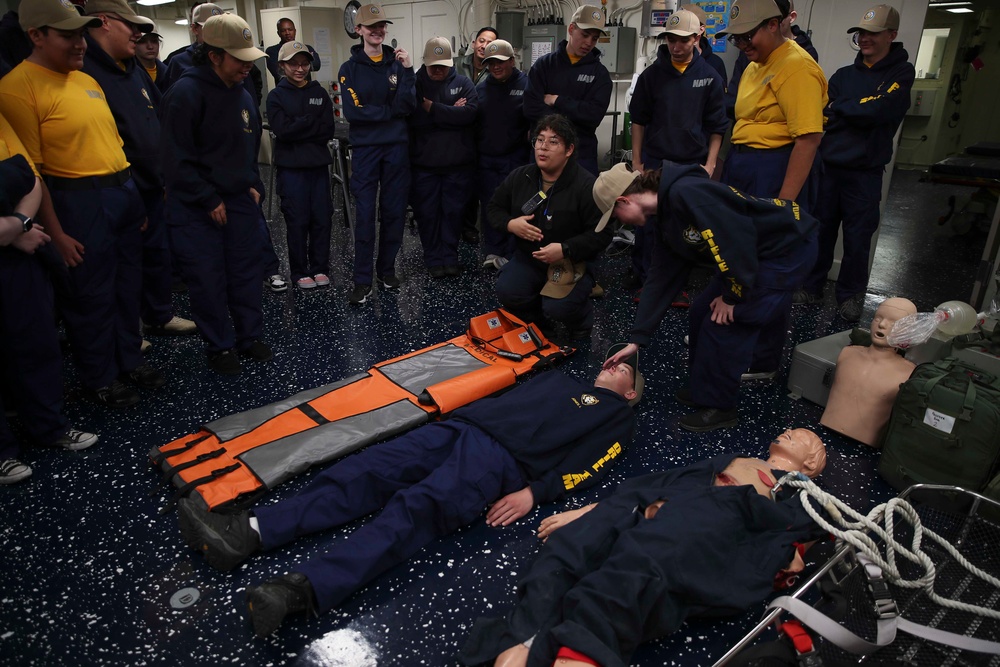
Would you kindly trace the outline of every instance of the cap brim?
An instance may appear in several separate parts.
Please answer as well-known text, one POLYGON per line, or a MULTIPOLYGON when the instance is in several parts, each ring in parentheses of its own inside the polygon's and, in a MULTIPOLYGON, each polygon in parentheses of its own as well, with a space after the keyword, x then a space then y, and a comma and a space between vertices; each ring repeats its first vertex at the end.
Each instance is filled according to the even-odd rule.
POLYGON ((226 48, 225 51, 235 58, 247 62, 255 61, 261 58, 267 58, 266 53, 255 47, 246 47, 248 48, 234 49, 226 48))
POLYGON ((551 298, 560 299, 564 298, 570 294, 576 285, 576 283, 564 284, 558 284, 547 282, 543 287, 540 292, 541 295, 551 298))
POLYGON ((598 25, 588 24, 577 22, 574 24, 579 28, 584 30, 588 30, 592 29, 600 31, 603 35, 608 36, 610 33, 606 29, 606 28, 598 25))
POLYGON ((700 34, 700 32, 692 32, 684 30, 667 30, 664 34, 671 34, 681 36, 691 36, 700 34))
POLYGON ((88 28, 98 27, 102 25, 102 20, 95 16, 80 16, 49 24, 46 26, 30 26, 35 28, 48 27, 56 30, 69 31, 74 31, 85 27, 88 28))
POLYGON ((868 32, 877 33, 883 32, 892 29, 887 27, 880 28, 868 26, 857 26, 850 28, 846 31, 849 34, 864 30, 868 32))
POLYGON ((393 24, 392 20, 383 19, 375 20, 363 23, 358 23, 355 25, 362 25, 368 27, 380 23, 393 24))
POLYGON ((505 62, 511 59, 511 56, 495 55, 483 59, 483 64, 491 60, 496 60, 501 62, 505 62))
POLYGON ((613 207, 603 214, 595 229, 595 232, 599 232, 603 230, 607 225, 612 216, 614 211, 614 207, 613 207))
POLYGON ((454 59, 447 59, 445 60, 438 60, 429 62, 425 62, 425 66, 429 67, 432 66, 441 66, 441 65, 450 67, 454 66, 454 59))

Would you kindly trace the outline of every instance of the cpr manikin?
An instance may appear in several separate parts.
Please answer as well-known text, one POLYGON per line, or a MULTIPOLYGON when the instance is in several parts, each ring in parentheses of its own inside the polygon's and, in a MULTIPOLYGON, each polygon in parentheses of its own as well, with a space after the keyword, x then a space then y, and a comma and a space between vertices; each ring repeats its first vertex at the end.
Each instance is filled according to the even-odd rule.
POLYGON ((871 323, 871 346, 848 346, 843 349, 837 360, 836 372, 826 408, 820 421, 823 425, 867 445, 875 446, 887 422, 900 385, 910 377, 915 365, 897 354, 895 349, 889 346, 887 337, 896 321, 905 316, 916 313, 916 306, 906 298, 890 298, 881 303, 871 323))
MULTIPOLYGON (((598 503, 543 519, 538 529, 538 536, 546 540, 557 530, 579 519, 581 524, 587 524, 584 531, 576 531, 576 526, 568 531, 586 541, 588 534, 599 535, 595 542, 606 542, 613 533, 605 533, 606 523, 616 523, 623 517, 607 514, 607 510, 621 504, 628 515, 633 496, 626 487, 637 482, 641 488, 643 479, 648 479, 651 494, 640 493, 636 498, 647 497, 645 502, 639 500, 644 519, 637 519, 634 527, 615 534, 619 537, 612 540, 637 554, 644 553, 651 559, 661 558, 673 549, 663 546, 672 539, 671 535, 662 535, 658 530, 651 533, 643 527, 654 528, 660 521, 651 521, 661 512, 692 512, 690 519, 698 521, 704 516, 677 504, 672 504, 664 498, 673 497, 688 500, 684 494, 684 470, 705 469, 700 463, 685 469, 679 469, 667 473, 654 475, 627 482, 611 497, 598 503), (599 506, 601 510, 585 516, 599 506), (620 502, 624 494, 626 503, 620 502), (631 536, 621 539, 626 533, 631 536), (663 495, 657 495, 662 489, 663 495)), ((771 491, 782 471, 798 471, 810 477, 819 476, 826 464, 826 449, 815 433, 806 429, 790 429, 780 435, 771 443, 769 458, 765 461, 758 459, 737 457, 715 470, 711 486, 718 487, 752 486, 757 493, 771 500, 771 491)), ((631 590, 619 575, 624 571, 617 567, 623 563, 613 551, 601 557, 595 552, 581 558, 587 562, 583 570, 576 572, 573 567, 576 549, 589 553, 587 545, 578 542, 568 554, 557 554, 567 548, 558 539, 549 542, 539 561, 555 558, 559 562, 556 572, 574 572, 581 583, 599 577, 603 568, 608 568, 613 575, 605 580, 610 587, 620 586, 622 592, 631 590)), ((529 659, 530 647, 521 642, 498 653, 493 667, 522 667, 535 662, 529 659)), ((588 597, 619 597, 617 608, 624 618, 633 618, 632 614, 623 610, 631 604, 642 606, 641 600, 631 600, 631 593, 622 599, 620 592, 604 590, 591 584, 588 588, 588 597)), ((594 664, 568 657, 557 657, 551 664, 563 667, 578 667, 594 664)), ((518 606, 531 607, 533 586, 521 586, 521 599, 518 606)), ((785 572, 797 572, 805 566, 797 552, 791 563, 785 568, 785 572)), ((694 535, 707 535, 696 531, 684 539, 688 547, 696 552, 712 546, 686 542, 694 535)), ((663 627, 652 631, 651 637, 644 631, 643 640, 662 635, 663 627)), ((644 559, 640 557, 633 561, 641 570, 644 559)), ((656 606, 662 608, 664 597, 657 596, 656 606)), ((539 623, 541 631, 553 621, 539 623)), ((657 577, 652 577, 648 586, 653 587, 657 577)), ((533 568, 544 568, 543 562, 538 562, 533 568)), ((538 605, 545 606, 546 600, 537 600, 538 605)), ((663 523, 668 532, 672 523, 663 523)), ((695 478, 704 479, 699 471, 695 478)), ((676 570, 672 562, 666 565, 676 570)), ((596 626, 607 625, 601 621, 596 626)), ((774 570, 781 567, 780 561, 774 570)), ((515 608, 514 617, 519 614, 515 608)), ((540 635, 534 641, 541 641, 540 635)), ((553 589, 547 593, 557 593, 553 589)), ((771 583, 766 582, 768 590, 771 583)))

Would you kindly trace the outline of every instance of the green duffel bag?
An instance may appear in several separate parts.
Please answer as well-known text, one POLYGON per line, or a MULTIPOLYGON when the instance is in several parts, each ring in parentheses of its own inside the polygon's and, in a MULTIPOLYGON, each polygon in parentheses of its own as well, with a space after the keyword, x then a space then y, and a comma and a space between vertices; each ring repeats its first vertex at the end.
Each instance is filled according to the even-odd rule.
POLYGON ((924 483, 954 485, 973 491, 981 491, 997 475, 1000 464, 1000 379, 953 358, 942 360, 917 366, 909 380, 902 384, 893 406, 889 422, 882 439, 882 453, 877 471, 895 488, 901 490, 913 484, 924 483))

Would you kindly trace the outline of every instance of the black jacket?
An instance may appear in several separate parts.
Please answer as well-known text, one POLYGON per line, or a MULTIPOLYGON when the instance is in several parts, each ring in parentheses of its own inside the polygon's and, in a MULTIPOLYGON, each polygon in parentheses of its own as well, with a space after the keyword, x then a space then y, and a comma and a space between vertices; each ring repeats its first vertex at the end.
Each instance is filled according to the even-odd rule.
MULTIPOLYGON (((549 191, 547 200, 537 211, 531 222, 541 229, 544 237, 540 243, 517 238, 517 250, 530 258, 531 253, 554 241, 568 245, 569 257, 575 261, 587 261, 595 259, 611 242, 613 232, 608 226, 600 232, 594 231, 602 214, 594 202, 592 191, 595 178, 571 160, 566 166, 562 174, 549 191)), ((508 221, 522 215, 521 207, 541 190, 540 170, 534 163, 514 169, 497 189, 488 206, 488 221, 497 230, 506 231, 508 221)))
POLYGON ((425 66, 416 71, 415 93, 417 102, 415 111, 409 116, 411 165, 422 169, 449 171, 457 167, 471 168, 476 160, 474 125, 478 109, 478 96, 475 86, 469 78, 458 73, 453 66, 443 81, 434 81, 428 75, 425 66), (424 111, 422 104, 424 97, 432 102, 430 111, 424 111), (455 102, 463 98, 467 99, 464 106, 455 106, 455 102))
POLYGON ((721 296, 728 304, 736 304, 746 300, 756 285, 761 261, 771 261, 794 254, 806 238, 817 233, 818 221, 800 209, 796 202, 774 199, 762 199, 746 195, 727 185, 711 180, 699 165, 684 166, 665 161, 662 166, 654 243, 666 252, 654 250, 654 260, 651 265, 630 338, 631 342, 647 345, 669 307, 675 288, 671 279, 676 263, 692 264, 708 260, 726 279, 727 288, 721 296))
POLYGON ((104 51, 97 42, 87 35, 86 39, 88 47, 85 56, 83 71, 97 80, 103 90, 123 143, 123 150, 130 164, 136 187, 141 191, 146 192, 162 190, 163 180, 160 149, 160 122, 157 114, 162 94, 151 82, 145 71, 133 57, 125 61, 124 71, 113 58, 104 51))
POLYGON ((908 62, 908 54, 901 43, 893 43, 887 56, 870 68, 866 66, 860 53, 853 64, 837 70, 829 81, 829 102, 824 112, 826 117, 825 132, 820 148, 820 154, 825 163, 844 168, 863 169, 882 167, 891 160, 894 136, 910 105, 910 93, 915 77, 914 66, 908 62))
POLYGON ((307 168, 324 166, 333 163, 327 142, 334 137, 335 124, 330 97, 319 83, 312 80, 300 89, 283 77, 268 95, 266 109, 271 131, 275 134, 274 162, 278 167, 297 168, 307 168))

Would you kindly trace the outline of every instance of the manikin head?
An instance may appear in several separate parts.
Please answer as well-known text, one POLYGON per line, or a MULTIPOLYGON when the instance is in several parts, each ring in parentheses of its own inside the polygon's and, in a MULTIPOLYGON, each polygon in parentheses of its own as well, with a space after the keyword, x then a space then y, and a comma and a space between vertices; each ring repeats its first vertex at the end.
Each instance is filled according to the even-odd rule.
POLYGON ((900 318, 917 313, 916 306, 909 299, 895 297, 884 300, 879 306, 873 318, 870 329, 871 333, 872 347, 879 348, 889 348, 887 338, 892 328, 900 318))
POLYGON ((775 468, 791 472, 799 471, 811 478, 818 476, 826 466, 826 450, 824 444, 816 434, 810 430, 802 428, 786 430, 772 441, 769 449, 770 455, 767 462, 775 468))

